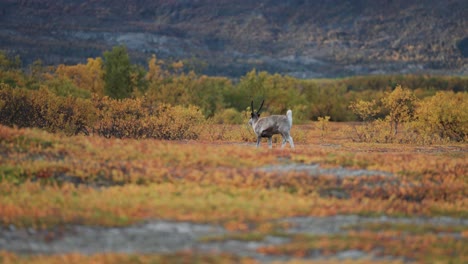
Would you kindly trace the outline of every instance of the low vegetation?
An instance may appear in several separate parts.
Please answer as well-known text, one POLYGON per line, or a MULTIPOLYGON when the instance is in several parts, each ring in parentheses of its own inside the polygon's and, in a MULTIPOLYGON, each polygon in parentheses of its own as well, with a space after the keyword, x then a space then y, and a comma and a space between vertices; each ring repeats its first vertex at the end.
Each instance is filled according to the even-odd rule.
MULTIPOLYGON (((451 89, 457 85, 466 85, 466 79, 439 77, 434 82, 447 79, 448 87, 434 90, 402 84, 374 89, 356 88, 356 80, 367 88, 371 79, 319 80, 299 80, 284 76, 252 71, 235 84, 226 79, 196 75, 192 72, 184 72, 182 64, 167 65, 152 56, 147 71, 130 65, 126 94, 107 85, 103 65, 112 53, 106 53, 105 61, 90 59, 86 65, 64 66, 48 69, 36 64, 27 75, 11 60, 0 72, 0 229, 25 228, 47 230, 57 227, 84 225, 120 227, 156 219, 216 224, 230 232, 223 237, 207 237, 204 241, 236 240, 260 241, 267 236, 278 236, 288 239, 287 243, 259 248, 256 252, 269 255, 287 255, 299 263, 315 252, 328 256, 341 251, 354 250, 377 256, 395 256, 389 262, 404 260, 463 263, 467 261, 467 225, 449 227, 376 224, 350 227, 340 234, 316 236, 286 233, 287 227, 274 222, 289 217, 315 217, 352 214, 362 216, 387 216, 411 218, 444 216, 457 219, 468 217, 467 145, 468 99, 466 91, 451 89), (277 114, 292 107, 295 120, 291 132, 297 149, 279 149, 280 138, 275 136, 273 149, 254 147, 255 135, 247 125, 250 109, 246 108, 251 98, 257 101, 264 98, 269 112, 277 114), (319 166, 331 172, 313 175, 303 170, 281 170, 282 166, 319 166), (351 176, 349 169, 368 171, 367 176, 351 176), (344 171, 339 175, 331 173, 332 169, 344 171), (332 122, 337 120, 346 120, 355 122, 332 122)), ((155 255, 102 254, 90 256, 68 254, 56 256, 24 256, 0 251, 0 263, 113 262, 169 263, 176 258, 182 263, 254 263, 253 259, 221 254, 207 255, 189 252, 155 255)), ((408 76, 406 81, 420 77, 408 76)), ((374 77, 381 81, 388 77, 374 77)))
MULTIPOLYGON (((67 136, 34 129, 19 129, 2 126, 0 130, 0 179, 0 210, 2 214, 0 221, 4 227, 47 229, 71 224, 101 226, 122 226, 153 219, 164 219, 219 224, 232 231, 247 232, 231 239, 252 239, 267 235, 280 235, 284 227, 268 224, 272 220, 295 216, 327 216, 339 214, 355 214, 369 216, 383 215, 402 217, 431 217, 435 216, 468 217, 466 145, 442 145, 426 147, 408 145, 352 143, 339 131, 346 125, 329 122, 329 134, 323 136, 318 126, 296 126, 291 134, 307 134, 297 144, 295 151, 281 150, 277 144, 272 150, 221 141, 214 143, 207 138, 194 141, 169 141, 122 139, 109 139, 98 136, 67 136), (281 165, 285 162, 302 164, 319 163, 326 167, 340 166, 389 172, 397 177, 390 180, 384 175, 361 177, 337 178, 332 175, 311 176, 301 171, 284 173, 256 169, 273 164, 281 165), (336 191, 347 195, 335 196, 336 191)), ((426 226, 425 231, 411 232, 403 236, 399 232, 404 226, 366 226, 345 236, 319 237, 292 237, 291 245, 268 247, 258 251, 267 254, 290 254, 296 258, 318 248, 325 253, 348 249, 355 249, 372 252, 378 247, 380 254, 401 256, 422 261, 431 256, 460 263, 466 260, 460 253, 466 249, 466 225, 438 231, 460 233, 462 238, 448 238, 431 235, 435 227, 426 226), (400 249, 393 247, 395 243, 425 243, 416 251, 406 247, 400 249), (447 248, 439 248, 440 242, 451 246, 447 248), (302 242, 310 240, 319 242, 313 244, 302 242), (373 243, 382 237, 380 244, 373 243), (383 235, 380 230, 388 230, 383 235)), ((88 261, 107 257, 97 255, 88 260, 76 254, 62 257, 88 261)), ((4 259, 23 261, 22 258, 2 253, 4 259)), ((55 261, 53 257, 32 257, 36 261, 55 261)), ((243 130, 243 126, 235 126, 230 130, 243 130)), ((110 259, 128 257, 113 255, 110 259)))

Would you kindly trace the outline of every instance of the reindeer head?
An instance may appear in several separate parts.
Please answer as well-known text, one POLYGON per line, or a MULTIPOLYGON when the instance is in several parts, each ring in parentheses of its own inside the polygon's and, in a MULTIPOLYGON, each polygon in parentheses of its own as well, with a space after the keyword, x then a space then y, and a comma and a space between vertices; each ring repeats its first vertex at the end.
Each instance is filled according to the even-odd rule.
POLYGON ((260 116, 260 112, 263 106, 264 102, 264 100, 263 100, 259 109, 256 112, 254 109, 253 101, 251 101, 251 119, 249 121, 249 125, 251 125, 251 126, 258 120, 260 116))

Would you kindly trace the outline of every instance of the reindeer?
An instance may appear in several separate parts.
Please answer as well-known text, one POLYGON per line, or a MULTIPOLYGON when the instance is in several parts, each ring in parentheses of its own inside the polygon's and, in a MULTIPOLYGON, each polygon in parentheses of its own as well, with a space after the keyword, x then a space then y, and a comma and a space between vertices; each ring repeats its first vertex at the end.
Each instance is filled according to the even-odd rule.
POLYGON ((272 136, 275 134, 281 134, 283 140, 281 148, 285 146, 286 142, 289 142, 291 148, 294 148, 294 143, 292 137, 290 136, 290 132, 292 125, 292 111, 290 110, 287 111, 286 115, 273 115, 266 117, 260 118, 260 112, 264 104, 264 100, 263 100, 259 109, 255 112, 254 110, 253 101, 251 103, 251 118, 249 121, 249 125, 251 125, 257 137, 257 141, 256 146, 259 147, 260 143, 262 137, 267 137, 268 139, 269 148, 272 148, 272 136))

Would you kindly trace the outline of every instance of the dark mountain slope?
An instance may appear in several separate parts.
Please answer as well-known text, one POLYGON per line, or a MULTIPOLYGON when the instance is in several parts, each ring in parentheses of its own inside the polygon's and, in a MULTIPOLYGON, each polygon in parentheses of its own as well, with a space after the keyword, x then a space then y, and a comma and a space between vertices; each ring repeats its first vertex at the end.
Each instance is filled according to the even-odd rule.
POLYGON ((428 73, 467 74, 468 2, 464 0, 448 0, 444 1, 388 0, 377 1, 367 0, 317 0, 313 1, 299 0, 239 0, 235 1, 221 0, 142 0, 128 1, 118 0, 50 1, 42 0, 24 1, 2 0, 0 4, 0 49, 20 54, 27 63, 39 57, 47 63, 73 63, 85 61, 87 57, 99 56, 113 45, 126 44, 134 58, 143 62, 153 53, 163 58, 194 59, 208 63, 204 73, 238 76, 253 68, 291 74, 303 77, 320 76, 334 76, 354 74, 423 72, 428 73))

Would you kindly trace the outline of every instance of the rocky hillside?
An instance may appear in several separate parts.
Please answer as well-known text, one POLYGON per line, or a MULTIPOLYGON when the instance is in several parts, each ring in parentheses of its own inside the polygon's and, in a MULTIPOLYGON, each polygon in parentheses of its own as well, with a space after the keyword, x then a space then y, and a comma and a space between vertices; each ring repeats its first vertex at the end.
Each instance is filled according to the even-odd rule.
POLYGON ((63 0, 2 0, 0 4, 0 49, 21 56, 26 65, 37 58, 48 64, 84 62, 87 57, 101 56, 103 51, 120 44, 126 45, 134 58, 142 63, 154 53, 160 58, 189 60, 200 72, 215 75, 239 76, 253 68, 303 77, 324 77, 363 74, 390 73, 419 73, 468 74, 468 3, 464 0, 380 0, 256 0, 132 0, 85 0, 81 1, 63 0))

